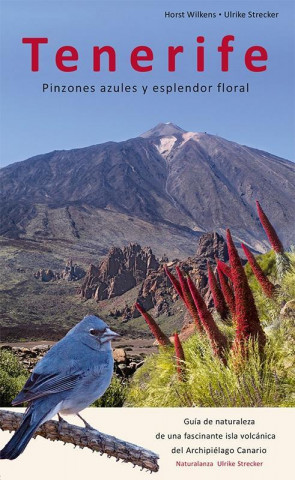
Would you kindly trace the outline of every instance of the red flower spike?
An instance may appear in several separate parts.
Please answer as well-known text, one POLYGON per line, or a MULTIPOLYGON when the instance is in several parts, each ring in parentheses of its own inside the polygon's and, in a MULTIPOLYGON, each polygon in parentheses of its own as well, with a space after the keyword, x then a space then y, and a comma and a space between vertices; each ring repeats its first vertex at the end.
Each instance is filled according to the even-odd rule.
POLYGON ((214 274, 209 261, 207 262, 208 274, 208 279, 209 285, 213 298, 214 305, 217 311, 220 315, 222 320, 226 320, 226 319, 228 315, 228 308, 226 303, 222 292, 219 286, 216 278, 214 274))
POLYGON ((148 313, 146 311, 139 303, 136 303, 135 306, 140 313, 141 313, 149 327, 154 336, 158 342, 161 346, 170 346, 171 344, 170 340, 169 339, 162 331, 151 315, 148 313))
MULTIPOLYGON (((171 273, 167 267, 166 265, 164 268, 166 273, 175 289, 178 294, 185 304, 195 323, 197 327, 200 332, 202 331, 202 327, 198 316, 197 311, 193 303, 192 299, 186 298, 185 299, 181 284, 180 283, 175 276, 171 273)), ((183 282, 185 285, 186 281, 187 280, 185 280, 182 275, 183 282)), ((189 290, 187 286, 187 290, 189 294, 189 290)))
POLYGON ((261 207, 259 202, 256 199, 256 205, 259 218, 262 226, 274 251, 277 253, 284 253, 284 248, 274 228, 270 222, 268 218, 261 207))
POLYGON ((228 347, 228 343, 227 339, 219 329, 215 322, 202 297, 195 285, 190 277, 188 277, 188 285, 193 299, 198 310, 199 315, 203 325, 211 344, 214 354, 220 358, 226 364, 225 356, 225 352, 228 347))
POLYGON ((261 286, 262 289, 265 294, 268 298, 272 298, 274 294, 275 290, 275 285, 271 282, 269 280, 261 268, 252 252, 243 244, 241 244, 243 250, 251 267, 253 273, 261 286))
POLYGON ((185 379, 185 367, 184 360, 185 362, 185 357, 182 345, 180 341, 179 337, 177 333, 175 333, 174 336, 174 344, 176 360, 177 368, 177 372, 179 381, 184 381, 185 379))
POLYGON ((248 353, 245 348, 245 345, 250 338, 257 338, 259 346, 259 350, 262 355, 266 341, 265 335, 260 323, 257 311, 252 292, 249 286, 246 275, 239 256, 231 236, 229 228, 227 231, 227 242, 234 290, 236 311, 235 317, 236 323, 236 334, 234 344, 234 348, 240 350, 244 356, 248 353))
POLYGON ((179 282, 176 278, 169 270, 167 266, 164 266, 164 269, 166 274, 170 280, 173 286, 178 294, 183 301, 184 299, 183 294, 180 283, 179 282))
POLYGON ((234 319, 235 315, 235 300, 234 293, 231 287, 227 281, 226 277, 221 269, 219 265, 217 265, 217 270, 220 283, 223 294, 226 302, 228 306, 233 319, 234 319))
POLYGON ((192 298, 188 285, 187 281, 184 276, 179 267, 177 265, 176 269, 183 296, 183 300, 190 314, 193 319, 198 330, 202 333, 203 331, 202 325, 199 316, 197 308, 192 298))
POLYGON ((231 268, 225 263, 217 259, 217 266, 224 274, 225 275, 231 280, 232 280, 231 268))

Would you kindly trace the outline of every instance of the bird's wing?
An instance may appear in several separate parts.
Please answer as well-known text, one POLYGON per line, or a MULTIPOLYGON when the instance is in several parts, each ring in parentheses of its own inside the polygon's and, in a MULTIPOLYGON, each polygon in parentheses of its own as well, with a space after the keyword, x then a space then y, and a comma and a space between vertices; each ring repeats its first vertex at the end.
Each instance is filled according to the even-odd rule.
POLYGON ((80 371, 78 372, 72 372, 67 374, 60 372, 53 374, 45 374, 33 372, 27 381, 22 390, 16 397, 12 402, 12 406, 27 402, 28 402, 47 395, 72 389, 72 388, 76 386, 77 382, 84 374, 80 371))

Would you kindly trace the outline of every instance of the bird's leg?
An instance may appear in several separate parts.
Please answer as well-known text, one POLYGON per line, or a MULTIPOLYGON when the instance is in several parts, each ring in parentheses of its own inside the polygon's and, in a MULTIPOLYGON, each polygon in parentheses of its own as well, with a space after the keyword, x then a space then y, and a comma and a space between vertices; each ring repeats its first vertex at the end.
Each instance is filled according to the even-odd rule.
POLYGON ((86 428, 92 430, 97 430, 93 428, 87 421, 83 419, 79 413, 76 413, 76 414, 83 422, 86 428))
POLYGON ((60 435, 61 431, 61 430, 65 424, 68 425, 68 422, 62 418, 60 414, 59 413, 57 414, 58 418, 58 432, 60 435))
POLYGON ((68 423, 67 421, 63 419, 59 413, 57 413, 58 418, 59 422, 60 422, 63 423, 61 422, 68 423))

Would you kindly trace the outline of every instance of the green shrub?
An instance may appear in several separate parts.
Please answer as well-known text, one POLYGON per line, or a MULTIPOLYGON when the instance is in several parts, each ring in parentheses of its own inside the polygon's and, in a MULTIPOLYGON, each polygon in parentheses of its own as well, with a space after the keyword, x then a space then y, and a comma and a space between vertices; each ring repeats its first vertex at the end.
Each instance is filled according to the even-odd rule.
MULTIPOLYGON (((177 377, 174 348, 159 348, 159 353, 148 358, 145 363, 135 374, 128 390, 125 405, 143 407, 178 407, 182 406, 217 407, 268 407, 295 406, 295 330, 294 319, 289 318, 279 319, 279 313, 283 303, 295 297, 295 271, 293 267, 284 277, 273 300, 266 298, 248 266, 246 270, 262 323, 266 330, 268 337, 263 360, 258 353, 257 344, 251 346, 246 361, 229 352, 227 367, 217 358, 212 355, 212 351, 207 339, 196 334, 183 343, 185 357, 186 381, 181 383, 177 377)), ((276 268, 275 255, 271 252, 257 258, 263 270, 275 281, 276 276, 276 268)), ((234 336, 234 327, 224 326, 223 330, 229 338, 234 336)), ((294 267, 295 254, 288 254, 294 267)))
MULTIPOLYGON (((28 377, 28 373, 14 354, 6 350, 0 350, 0 406, 3 407, 11 406, 11 402, 23 387, 28 377)), ((121 382, 118 377, 114 376, 109 387, 103 396, 91 405, 93 406, 106 407, 121 407, 126 399, 126 385, 121 382)))
POLYGON ((278 319, 282 304, 295 297, 295 254, 291 253, 287 254, 290 261, 290 269, 284 276, 279 285, 278 284, 276 270, 276 258, 274 253, 272 251, 256 257, 257 260, 264 272, 274 284, 278 285, 277 293, 273 299, 270 299, 265 296, 258 282, 253 274, 249 264, 245 265, 245 269, 247 274, 250 287, 253 293, 259 316, 261 322, 264 327, 274 323, 278 319))
POLYGON ((281 283, 281 299, 287 301, 295 298, 295 253, 290 253, 288 255, 290 262, 290 266, 288 271, 284 276, 281 283))
POLYGON ((10 352, 6 350, 2 349, 0 352, 0 406, 4 407, 11 405, 11 402, 22 388, 28 376, 28 372, 24 368, 19 361, 17 357, 10 352))
POLYGON ((228 367, 212 355, 211 348, 206 339, 201 339, 197 333, 183 344, 186 360, 186 382, 179 382, 176 373, 174 353, 172 349, 162 348, 159 354, 154 355, 147 360, 142 368, 137 371, 129 388, 125 405, 129 406, 152 407, 183 407, 188 406, 211 407, 253 407, 291 405, 295 405, 295 399, 290 397, 290 390, 292 386, 284 369, 279 366, 278 359, 280 345, 269 342, 266 349, 265 361, 261 361, 256 344, 250 351, 248 360, 243 364, 243 368, 237 368, 237 357, 230 354, 228 360, 228 367))

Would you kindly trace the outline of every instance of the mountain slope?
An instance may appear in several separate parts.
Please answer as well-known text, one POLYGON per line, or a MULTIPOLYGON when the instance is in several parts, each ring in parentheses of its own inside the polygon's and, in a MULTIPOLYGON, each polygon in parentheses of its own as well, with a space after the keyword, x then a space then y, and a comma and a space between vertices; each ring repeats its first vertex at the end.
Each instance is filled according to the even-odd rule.
POLYGON ((236 239, 244 241, 257 250, 263 251, 266 244, 264 234, 258 221, 255 209, 255 199, 258 198, 287 245, 291 243, 295 222, 295 167, 293 163, 265 152, 246 147, 206 133, 186 132, 176 125, 170 123, 158 125, 139 137, 122 142, 109 142, 84 148, 66 151, 56 151, 13 164, 1 170, 2 195, 1 200, 1 234, 9 237, 30 239, 53 244, 67 242, 84 251, 95 249, 103 254, 111 245, 121 246, 131 241, 150 246, 157 255, 167 253, 173 256, 185 256, 194 253, 197 238, 202 232, 215 230, 223 233, 225 228, 230 227, 236 239))

